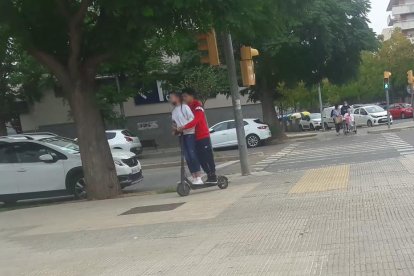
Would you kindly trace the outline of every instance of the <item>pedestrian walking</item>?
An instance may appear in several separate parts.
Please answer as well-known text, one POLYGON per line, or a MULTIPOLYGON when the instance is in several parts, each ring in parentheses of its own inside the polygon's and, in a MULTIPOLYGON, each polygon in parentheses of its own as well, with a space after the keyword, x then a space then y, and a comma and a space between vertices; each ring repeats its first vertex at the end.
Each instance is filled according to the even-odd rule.
POLYGON ((336 104, 334 110, 332 110, 331 117, 333 118, 335 125, 335 127, 337 135, 340 135, 340 131, 343 120, 341 113, 341 109, 340 109, 338 104, 336 104))

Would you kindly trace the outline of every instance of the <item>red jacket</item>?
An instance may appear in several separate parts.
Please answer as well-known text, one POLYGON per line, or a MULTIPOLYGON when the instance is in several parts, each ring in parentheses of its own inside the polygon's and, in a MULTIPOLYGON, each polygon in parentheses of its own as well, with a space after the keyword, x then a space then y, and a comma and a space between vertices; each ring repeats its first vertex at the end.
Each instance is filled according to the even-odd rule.
POLYGON ((201 140, 210 137, 210 133, 207 121, 206 120, 204 109, 202 106, 201 102, 194 100, 189 106, 192 111, 194 115, 194 119, 182 128, 187 129, 189 129, 195 127, 195 136, 196 140, 201 140))

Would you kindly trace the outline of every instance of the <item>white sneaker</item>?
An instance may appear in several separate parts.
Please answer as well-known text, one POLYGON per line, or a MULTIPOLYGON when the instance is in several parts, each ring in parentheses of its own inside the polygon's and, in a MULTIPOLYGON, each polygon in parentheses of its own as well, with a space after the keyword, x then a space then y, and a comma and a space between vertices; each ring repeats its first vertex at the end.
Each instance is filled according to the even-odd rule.
POLYGON ((201 178, 202 177, 198 177, 196 179, 195 177, 192 181, 192 184, 195 185, 203 185, 204 183, 201 178))

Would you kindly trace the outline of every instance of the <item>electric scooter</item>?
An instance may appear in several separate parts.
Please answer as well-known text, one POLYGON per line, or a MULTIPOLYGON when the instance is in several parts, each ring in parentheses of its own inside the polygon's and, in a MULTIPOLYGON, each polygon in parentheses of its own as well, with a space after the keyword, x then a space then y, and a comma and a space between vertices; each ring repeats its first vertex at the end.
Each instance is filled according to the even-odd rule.
POLYGON ((187 178, 185 168, 184 158, 183 141, 183 137, 181 134, 180 139, 181 161, 181 179, 177 186, 176 190, 179 195, 183 197, 184 196, 188 196, 191 190, 197 190, 212 187, 218 186, 221 189, 225 189, 228 187, 229 181, 227 177, 223 176, 217 176, 217 183, 210 183, 212 184, 207 183, 200 185, 193 185, 191 181, 187 178))

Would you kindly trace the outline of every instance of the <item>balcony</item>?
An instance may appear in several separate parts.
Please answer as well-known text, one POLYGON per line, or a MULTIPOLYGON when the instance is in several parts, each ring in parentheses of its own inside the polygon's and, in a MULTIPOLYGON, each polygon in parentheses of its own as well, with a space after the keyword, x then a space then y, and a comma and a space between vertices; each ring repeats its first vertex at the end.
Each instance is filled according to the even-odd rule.
POLYGON ((394 26, 396 28, 401 28, 402 30, 403 31, 411 29, 414 29, 414 20, 409 20, 411 21, 394 21, 392 26, 394 26))
POLYGON ((387 23, 389 27, 390 25, 390 27, 393 26, 395 20, 390 14, 387 19, 387 23))
POLYGON ((414 3, 409 3, 411 4, 407 4, 398 6, 393 6, 392 9, 392 13, 394 16, 397 15, 407 14, 414 13, 414 3))

